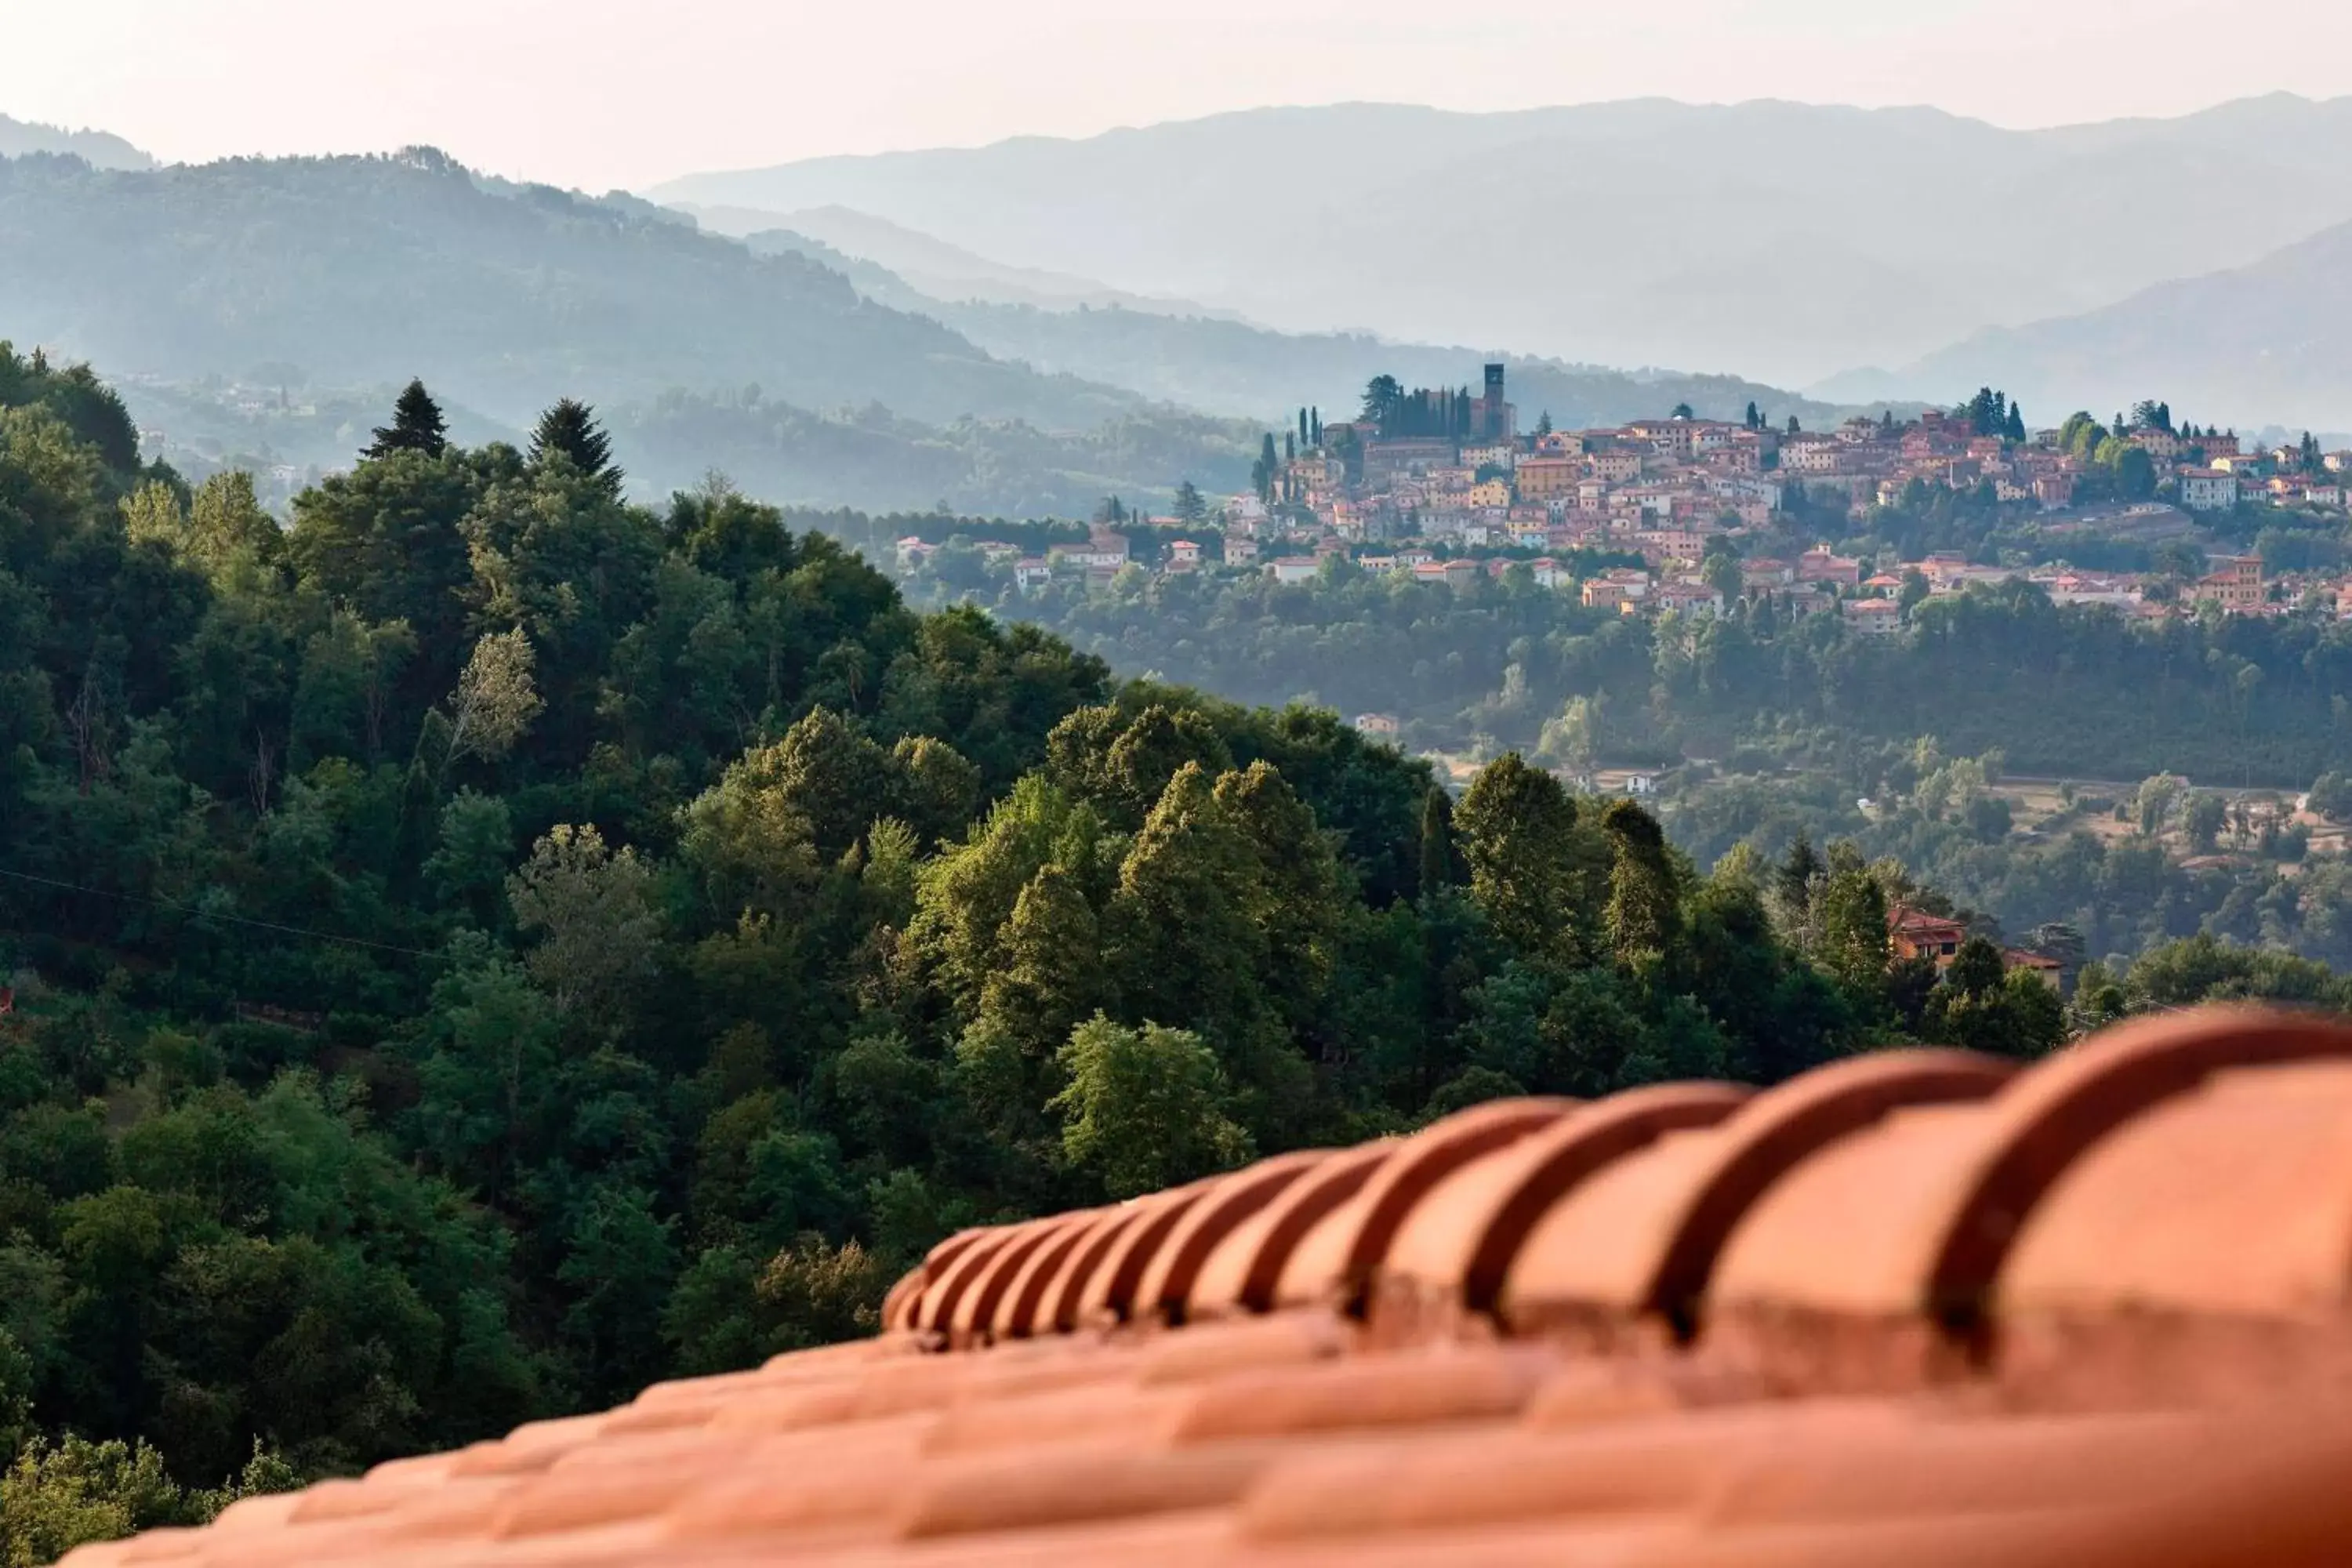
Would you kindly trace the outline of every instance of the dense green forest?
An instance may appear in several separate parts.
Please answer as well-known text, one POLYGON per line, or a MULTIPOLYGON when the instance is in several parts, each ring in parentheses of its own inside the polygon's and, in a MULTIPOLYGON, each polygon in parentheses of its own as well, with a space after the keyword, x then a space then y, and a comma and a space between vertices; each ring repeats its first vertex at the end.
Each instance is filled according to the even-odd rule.
MULTIPOLYGON (((1332 565, 1312 583, 1280 585, 1261 575, 1125 575, 1105 589, 1066 580, 1023 596, 972 551, 950 543, 908 577, 908 592, 933 603, 971 597, 1042 626, 1114 666, 1262 703, 1311 702, 1398 718, 1406 748, 1486 757, 1515 748, 1554 766, 1676 766, 1660 812, 1701 867, 1743 843, 1777 857, 1799 837, 1851 839, 1873 858, 1891 858, 2012 933, 2059 921, 2074 928, 2094 954, 2129 954, 2200 931, 2352 966, 2352 880, 2334 858, 2303 864, 2307 836, 2233 818, 2226 834, 2186 833, 2191 805, 2248 792, 2291 798, 2341 764, 2352 734, 2352 633, 2325 603, 2284 617, 2189 616, 2148 626, 2100 607, 2060 608, 2022 581, 1919 604, 1914 635, 1885 645, 1852 636, 1833 616, 1792 621, 1766 597, 1724 617, 1625 617, 1511 574, 1455 590, 1332 565), (2078 781, 2083 806, 2020 837, 1990 791, 2004 773, 2078 781), (2169 779, 2176 797, 2147 833, 2117 843, 2085 831, 2091 802, 2137 818, 2142 781, 2169 779), (2170 836, 2221 861, 2191 867, 2157 840, 2170 836)), ((1997 561, 2036 542, 2031 526, 1969 499, 1935 496, 1874 514, 1853 551, 1958 549, 1997 561)), ((939 542, 991 538, 1044 549, 1034 531, 969 520, 832 513, 810 521, 876 552, 907 531, 939 542)), ((2302 564, 2342 549, 2341 530, 2275 516, 2218 520, 2222 539, 2302 564)), ((2200 572, 2203 554, 2187 544, 2074 540, 2064 546, 2140 568, 2200 572)), ((1566 563, 1581 573, 1617 563, 1595 557, 1566 563)), ((1150 558, 1159 541, 1138 535, 1139 558, 1150 558)))
MULTIPOLYGON (((1663 779, 1656 812, 1678 842, 1702 865, 1741 846, 1780 856, 1801 838, 1850 841, 1865 857, 1895 863, 2013 936, 2063 924, 2086 954, 2125 961, 2185 938, 2202 936, 2300 955, 2352 970, 2352 866, 2340 854, 2313 855, 2311 828, 2291 812, 2296 793, 2204 790, 2165 773, 2123 786, 2062 781, 2054 789, 2061 809, 2029 825, 2015 815, 2003 752, 1948 756, 1932 742, 1864 743, 1832 730, 1790 727, 1746 745, 1716 764, 1679 768, 1663 779)), ((2317 779, 2311 803, 2339 824, 2352 812, 2338 773, 2317 779)))
POLYGON ((474 1437, 866 1327, 891 1277, 957 1225, 1124 1196, 1274 1150, 1366 1137, 1501 1092, 1583 1093, 1700 1074, 1771 1081, 1838 1055, 1913 1037, 2036 1055, 2078 1024, 2201 986, 2336 997, 2332 978, 2233 949, 2195 949, 2090 984, 2076 1015, 1979 942, 1947 975, 1888 962, 1885 900, 1925 894, 1846 845, 1695 868, 1638 806, 1571 796, 1549 773, 1504 756, 1454 804, 1420 763, 1366 742, 1328 710, 1254 708, 1112 676, 1097 658, 968 606, 924 616, 844 547, 717 483, 652 510, 624 503, 614 444, 578 404, 551 408, 527 447, 457 446, 422 386, 405 393, 353 470, 299 495, 281 527, 233 474, 197 486, 144 468, 121 402, 88 373, 0 352, 0 1423, 17 1457, 0 1482, 8 1563, 142 1524, 202 1517, 231 1496, 474 1437))
POLYGON ((2001 748, 2020 773, 2129 780, 2170 769, 2216 785, 2303 786, 2339 762, 2352 730, 2352 630, 2327 611, 2278 617, 2190 616, 2137 624, 2108 606, 2056 606, 2030 583, 1979 587, 1916 605, 1912 636, 1879 642, 1850 635, 1838 617, 1789 618, 1766 599, 1723 617, 1635 617, 1591 609, 1519 572, 1454 590, 1334 563, 1318 582, 1279 585, 1265 575, 1128 576, 1102 592, 1071 581, 1023 598, 991 582, 999 605, 1120 666, 1263 703, 1302 700, 1398 716, 1409 745, 1448 750, 1530 748, 1572 704, 1589 727, 1591 751, 1631 762, 1722 753, 1786 721, 1830 725, 1860 740, 1904 742, 1931 734, 1955 753, 2001 748))

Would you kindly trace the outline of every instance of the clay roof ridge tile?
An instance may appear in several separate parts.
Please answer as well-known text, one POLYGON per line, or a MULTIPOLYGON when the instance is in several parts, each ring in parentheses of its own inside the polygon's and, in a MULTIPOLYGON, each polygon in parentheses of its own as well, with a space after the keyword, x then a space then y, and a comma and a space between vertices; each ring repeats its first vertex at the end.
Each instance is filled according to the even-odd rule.
POLYGON ((1405 1141, 1391 1136, 1340 1152, 1284 1189, 1219 1243, 1202 1263, 1187 1305, 1189 1318, 1234 1311, 1265 1312, 1272 1310, 1285 1268, 1302 1240, 1338 1208, 1354 1199, 1405 1141))
POLYGON ((1138 1284, 1132 1310, 1137 1318, 1163 1315, 1171 1324, 1182 1324, 1200 1268, 1217 1244, 1254 1215, 1262 1211, 1287 1188, 1331 1157, 1333 1150, 1315 1149, 1269 1157, 1223 1179, 1213 1190, 1176 1219, 1164 1243, 1158 1248, 1138 1284))
POLYGON ((1489 1156, 1573 1111, 1580 1101, 1541 1098, 1491 1101, 1448 1116, 1410 1137, 1381 1162, 1359 1192, 1301 1236, 1284 1267, 1274 1298, 1276 1305, 1336 1304, 1353 1313, 1363 1310, 1366 1294, 1392 1242, 1416 1206, 1450 1174, 1471 1163, 1489 1156))
POLYGON ((1417 1314, 1437 1304, 1470 1313, 1491 1312, 1511 1263, 1528 1235, 1552 1205, 1607 1165, 1676 1130, 1709 1126, 1736 1112, 1748 1091, 1720 1083, 1664 1084, 1629 1091, 1574 1110, 1489 1157, 1465 1163, 1434 1184, 1401 1226, 1369 1298, 1376 1328, 1388 1314, 1417 1314))
POLYGON ((1989 1100, 1969 1104, 1896 1108, 1874 1125, 1803 1159, 1756 1200, 1724 1241, 1709 1288, 1708 1315, 1733 1308, 1767 1337, 1808 1336, 1826 1350, 1832 1321, 1911 1321, 1922 1331, 1921 1350, 1972 1365, 1988 1354, 1994 1326, 1987 1315, 1992 1286, 2034 1208, 2068 1169, 2118 1130, 2156 1107, 2198 1091, 2213 1074, 2236 1067, 2352 1057, 2352 1029, 2311 1015, 2228 1007, 2132 1021, 2031 1067, 1989 1100))
POLYGON ((1507 1316, 1516 1326, 1549 1309, 1655 1317, 1685 1338, 1696 1330, 1698 1304, 1726 1239, 1747 1211, 1788 1172, 1829 1146, 1908 1106, 1979 1101, 1999 1090, 2013 1072, 2011 1065, 1969 1053, 1940 1049, 1877 1052, 1819 1068, 1751 1099, 1702 1130, 1691 1128, 1654 1141, 1561 1198, 1534 1226, 1510 1274, 1507 1316))

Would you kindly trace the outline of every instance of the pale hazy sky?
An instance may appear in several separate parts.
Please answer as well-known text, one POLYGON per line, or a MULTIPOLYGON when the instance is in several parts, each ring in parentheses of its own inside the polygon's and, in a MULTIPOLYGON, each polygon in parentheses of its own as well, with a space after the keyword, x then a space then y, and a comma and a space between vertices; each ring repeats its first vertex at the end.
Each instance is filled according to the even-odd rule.
POLYGON ((982 142, 1024 132, 1067 135, 1264 104, 1375 100, 1477 110, 1659 95, 1706 102, 1767 97, 1874 106, 1925 102, 2014 127, 2185 110, 2273 89, 2325 97, 2351 89, 2352 0, 1196 0, 1180 6, 1086 0, 0 0, 0 113, 111 130, 171 160, 257 153, 380 151, 427 141, 487 171, 598 189, 825 153, 982 142))

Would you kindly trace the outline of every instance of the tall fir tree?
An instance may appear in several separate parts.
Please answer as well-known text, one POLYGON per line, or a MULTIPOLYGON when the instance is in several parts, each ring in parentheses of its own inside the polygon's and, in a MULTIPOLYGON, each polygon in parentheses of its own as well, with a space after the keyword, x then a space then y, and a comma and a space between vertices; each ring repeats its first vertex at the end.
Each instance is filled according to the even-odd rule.
POLYGON ((584 476, 595 480, 610 493, 617 497, 625 474, 612 461, 610 436, 595 422, 593 407, 567 396, 544 412, 533 433, 530 456, 534 466, 544 465, 551 456, 560 454, 584 476))
POLYGON ((430 458, 438 458, 447 447, 446 419, 420 379, 413 379, 397 397, 392 425, 372 430, 373 440, 362 456, 368 460, 383 458, 400 451, 418 451, 430 458))

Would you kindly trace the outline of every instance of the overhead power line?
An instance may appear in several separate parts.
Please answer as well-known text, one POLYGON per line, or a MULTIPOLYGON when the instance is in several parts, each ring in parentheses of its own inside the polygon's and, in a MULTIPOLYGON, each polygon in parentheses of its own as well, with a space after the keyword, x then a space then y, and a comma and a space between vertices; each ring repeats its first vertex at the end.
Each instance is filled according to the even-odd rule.
POLYGON ((445 954, 395 944, 219 912, 175 900, 112 891, 59 879, 0 868, 0 878, 121 902, 142 905, 185 913, 192 917, 346 946, 431 960, 445 959, 445 954))

